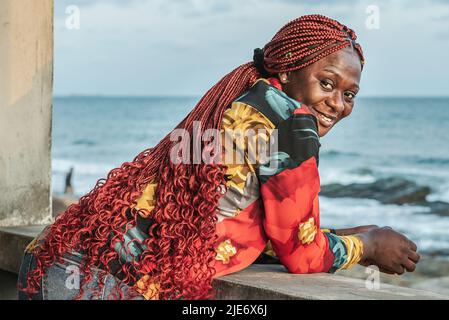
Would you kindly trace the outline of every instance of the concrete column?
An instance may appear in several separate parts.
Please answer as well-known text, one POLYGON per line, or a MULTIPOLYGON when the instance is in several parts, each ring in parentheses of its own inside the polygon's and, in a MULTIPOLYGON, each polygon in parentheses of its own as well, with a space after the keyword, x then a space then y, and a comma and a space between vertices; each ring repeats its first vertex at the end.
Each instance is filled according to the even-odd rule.
POLYGON ((51 129, 53 66, 53 0, 0 0, 0 226, 18 226, 51 223, 51 129))

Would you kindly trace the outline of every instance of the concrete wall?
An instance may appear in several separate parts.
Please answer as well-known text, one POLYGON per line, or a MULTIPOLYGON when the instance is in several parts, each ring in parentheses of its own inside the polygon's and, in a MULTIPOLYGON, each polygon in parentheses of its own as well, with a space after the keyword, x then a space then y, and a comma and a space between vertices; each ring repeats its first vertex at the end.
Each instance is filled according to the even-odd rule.
POLYGON ((0 0, 0 226, 40 224, 51 222, 51 120, 53 69, 53 0, 0 0))

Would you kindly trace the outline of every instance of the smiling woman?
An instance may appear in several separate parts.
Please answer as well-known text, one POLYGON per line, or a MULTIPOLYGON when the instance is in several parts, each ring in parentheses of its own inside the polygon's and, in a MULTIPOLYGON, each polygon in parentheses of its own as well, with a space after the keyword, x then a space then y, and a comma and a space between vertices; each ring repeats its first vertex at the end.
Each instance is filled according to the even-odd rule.
POLYGON ((405 270, 413 271, 419 259, 416 245, 404 236, 388 228, 365 226, 341 230, 321 229, 318 192, 320 188, 318 167, 320 140, 336 123, 351 113, 358 90, 364 60, 362 51, 352 30, 336 21, 320 15, 310 15, 298 18, 285 25, 264 48, 255 50, 254 61, 241 65, 223 78, 204 95, 193 110, 176 128, 190 137, 198 127, 201 131, 215 130, 223 142, 229 141, 242 162, 215 154, 219 163, 197 162, 196 145, 199 150, 213 150, 215 140, 182 139, 180 150, 188 150, 181 162, 173 161, 173 150, 180 145, 168 135, 154 147, 143 151, 132 161, 112 170, 106 178, 98 181, 94 189, 69 208, 27 248, 19 279, 23 299, 196 299, 212 297, 212 282, 214 278, 242 270, 257 260, 271 259, 281 263, 292 273, 332 272, 349 268, 357 263, 378 265, 385 272, 402 274, 405 270), (261 140, 277 147, 265 159, 256 146, 261 140), (66 284, 74 269, 80 278, 80 286, 66 284), (259 135, 244 135, 248 130, 263 132, 259 135), (245 139, 241 139, 231 132, 243 132, 245 139))
POLYGON ((320 136, 324 136, 334 125, 342 119, 350 115, 355 103, 355 98, 359 90, 359 84, 363 65, 358 52, 351 45, 332 54, 303 69, 298 70, 290 73, 281 73, 280 78, 283 84, 284 91, 291 97, 306 104, 318 120, 318 129, 320 136))

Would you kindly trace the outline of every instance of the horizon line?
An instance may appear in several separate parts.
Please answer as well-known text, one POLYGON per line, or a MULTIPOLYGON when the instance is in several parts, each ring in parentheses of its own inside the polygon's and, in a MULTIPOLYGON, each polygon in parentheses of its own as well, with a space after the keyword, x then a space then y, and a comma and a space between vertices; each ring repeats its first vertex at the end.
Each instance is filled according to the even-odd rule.
MULTIPOLYGON (((175 99, 180 99, 185 98, 194 99, 198 99, 202 97, 201 95, 160 95, 156 94, 152 95, 130 95, 122 94, 124 95, 110 94, 58 94, 53 96, 53 98, 136 98, 140 99, 145 98, 152 98, 175 99)), ((412 99, 416 98, 421 99, 431 98, 448 99, 449 95, 362 95, 357 97, 362 99, 366 98, 370 99, 383 98, 401 99, 407 98, 412 99)))

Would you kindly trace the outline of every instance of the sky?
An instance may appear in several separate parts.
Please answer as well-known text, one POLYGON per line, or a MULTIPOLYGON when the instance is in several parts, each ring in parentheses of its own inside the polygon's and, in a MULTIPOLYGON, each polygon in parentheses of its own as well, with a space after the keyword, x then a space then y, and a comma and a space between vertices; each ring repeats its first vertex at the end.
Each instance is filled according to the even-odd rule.
POLYGON ((369 1, 363 0, 343 0, 337 1, 311 0, 100 0, 55 0, 55 38, 54 95, 175 96, 201 96, 221 78, 238 66, 252 60, 254 48, 263 47, 285 23, 302 15, 316 13, 326 15, 343 23, 355 30, 365 53, 366 63, 362 76, 360 96, 449 96, 449 1, 437 0, 408 1, 402 0, 369 1))

